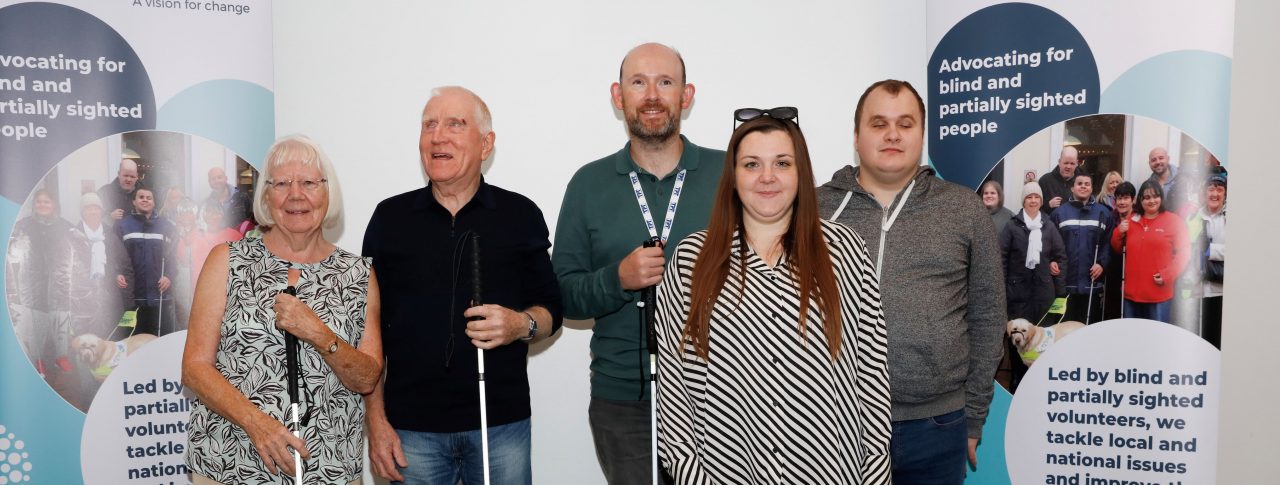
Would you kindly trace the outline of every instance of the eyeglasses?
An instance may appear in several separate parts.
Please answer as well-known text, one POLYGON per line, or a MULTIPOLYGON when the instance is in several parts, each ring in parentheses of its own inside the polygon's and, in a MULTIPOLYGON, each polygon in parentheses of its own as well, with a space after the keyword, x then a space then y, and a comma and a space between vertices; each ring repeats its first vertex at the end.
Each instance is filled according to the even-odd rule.
POLYGON ((795 107, 776 107, 770 109, 748 108, 742 108, 734 111, 734 117, 735 121, 734 128, 736 129, 738 122, 746 122, 763 116, 767 116, 779 120, 793 120, 798 126, 798 109, 795 107))
POLYGON ((298 180, 289 179, 276 181, 270 180, 266 182, 268 188, 278 193, 283 193, 288 192, 295 182, 306 192, 315 192, 323 185, 327 183, 327 179, 323 179, 312 180, 308 179, 298 180))
MULTIPOLYGON (((450 133, 457 134, 461 134, 466 130, 467 124, 466 120, 457 118, 449 118, 443 121, 443 124, 450 133)), ((433 120, 424 120, 422 123, 423 131, 433 131, 437 129, 441 123, 440 121, 432 119, 433 120)))

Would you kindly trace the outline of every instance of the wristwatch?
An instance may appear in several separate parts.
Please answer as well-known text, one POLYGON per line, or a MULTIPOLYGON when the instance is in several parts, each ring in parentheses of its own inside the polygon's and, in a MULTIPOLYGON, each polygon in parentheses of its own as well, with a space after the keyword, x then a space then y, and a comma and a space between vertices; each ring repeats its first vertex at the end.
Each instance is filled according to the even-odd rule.
POLYGON ((528 319, 528 327, 529 331, 527 336, 521 337, 522 341, 528 342, 534 339, 538 328, 536 319, 532 315, 527 312, 523 312, 528 319))
POLYGON ((327 354, 331 355, 337 352, 339 347, 339 340, 336 336, 332 343, 326 348, 327 354))

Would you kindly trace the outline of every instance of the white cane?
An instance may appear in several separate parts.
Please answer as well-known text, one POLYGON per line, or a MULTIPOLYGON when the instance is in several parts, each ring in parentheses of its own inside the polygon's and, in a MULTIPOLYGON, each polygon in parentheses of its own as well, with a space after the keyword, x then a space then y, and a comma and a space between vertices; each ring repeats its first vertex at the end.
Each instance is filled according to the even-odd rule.
POLYGON ((651 400, 651 448, 653 479, 653 484, 658 485, 660 478, 658 450, 657 408, 656 367, 656 354, 651 351, 650 356, 650 362, 651 380, 650 388, 651 400))
MULTIPOLYGON (((650 372, 651 436, 651 468, 653 485, 658 485, 660 481, 660 469, 658 451, 657 404, 657 349, 656 324, 656 286, 651 286, 643 290, 640 304, 643 318, 647 333, 650 372)), ((643 247, 657 247, 660 241, 657 237, 644 241, 643 247)))
MULTIPOLYGON (((490 483, 488 432, 484 349, 477 348, 477 376, 479 391, 482 452, 482 460, 484 484, 489 485, 490 483)), ((474 307, 482 304, 481 267, 479 249, 479 234, 472 233, 470 238, 472 253, 472 273, 473 293, 472 298, 474 307)))
POLYGON ((1124 318, 1125 299, 1124 292, 1127 269, 1127 234, 1122 234, 1122 240, 1121 249, 1122 253, 1121 270, 1121 283, 1120 294, 1121 300, 1120 317, 1124 318))
MULTIPOLYGON (((1091 311, 1093 299, 1092 298, 1095 286, 1095 281, 1090 274, 1087 308, 1085 325, 1091 324, 1091 311)), ((1095 250, 1093 258, 1093 265, 1097 265, 1097 257, 1099 249, 1099 245, 1095 242, 1095 250)), ((1090 270, 1091 272, 1092 267, 1091 265, 1090 270)))
MULTIPOLYGON (((295 479, 294 483, 297 485, 302 485, 302 477, 303 471, 302 462, 299 450, 295 448, 293 451, 295 474, 295 479)), ((294 427, 293 432, 294 436, 298 438, 302 438, 299 416, 299 405, 296 401, 291 403, 291 410, 294 427)))
POLYGON ((487 406, 484 361, 484 350, 477 348, 479 393, 480 399, 480 416, 481 426, 482 456, 484 484, 490 485, 489 459, 489 448, 487 432, 488 428, 487 419, 487 406))
MULTIPOLYGON (((163 331, 163 312, 164 290, 159 290, 159 301, 157 327, 157 337, 165 335, 163 331)), ((160 273, 162 279, 164 277, 165 260, 162 253, 161 264, 161 271, 160 273)))
POLYGON ((650 380, 651 454, 651 460, 652 484, 659 485, 659 479, 658 434, 657 421, 657 390, 656 386, 657 372, 656 339, 653 332, 654 328, 652 314, 654 302, 651 296, 652 288, 644 290, 644 295, 639 305, 647 320, 648 330, 650 380))

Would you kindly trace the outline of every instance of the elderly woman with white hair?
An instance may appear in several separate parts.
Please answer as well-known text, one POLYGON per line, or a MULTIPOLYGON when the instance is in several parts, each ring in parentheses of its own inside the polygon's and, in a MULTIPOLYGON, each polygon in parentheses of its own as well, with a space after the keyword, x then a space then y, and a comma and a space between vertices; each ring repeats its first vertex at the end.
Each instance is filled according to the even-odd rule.
POLYGON ((124 310, 132 301, 132 294, 125 296, 114 275, 123 274, 128 281, 134 277, 128 254, 119 236, 105 224, 105 218, 109 216, 104 209, 100 196, 94 192, 86 192, 80 198, 80 222, 73 225, 73 239, 76 244, 73 270, 82 284, 73 285, 72 297, 73 327, 77 333, 90 333, 108 338, 116 328, 124 310))
POLYGON ((254 195, 253 211, 264 230, 263 235, 221 245, 211 250, 197 282, 182 368, 184 384, 197 395, 188 424, 189 445, 185 463, 192 470, 194 483, 284 483, 295 473, 294 452, 303 457, 303 484, 359 483, 362 474, 364 409, 361 395, 371 392, 382 370, 379 293, 370 260, 336 247, 324 238, 323 229, 335 225, 341 214, 341 195, 332 165, 314 141, 297 135, 279 139, 270 149, 254 195), (298 338, 300 426, 294 423, 286 378, 286 333, 298 338), (301 427, 299 439, 289 427, 301 427))

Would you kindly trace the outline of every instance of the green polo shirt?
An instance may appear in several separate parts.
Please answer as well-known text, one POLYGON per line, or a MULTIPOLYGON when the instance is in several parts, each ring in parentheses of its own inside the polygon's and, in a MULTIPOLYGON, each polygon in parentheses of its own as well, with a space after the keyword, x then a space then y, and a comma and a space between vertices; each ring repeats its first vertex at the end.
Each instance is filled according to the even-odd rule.
POLYGON ((650 237, 629 177, 631 171, 636 171, 660 235, 678 171, 684 168, 687 172, 665 253, 670 259, 677 242, 692 233, 706 228, 725 157, 724 151, 701 148, 681 135, 684 148, 676 170, 660 179, 637 166, 630 154, 630 142, 616 153, 585 165, 575 173, 566 190, 556 227, 552 262, 561 287, 564 317, 574 319, 595 319, 592 341, 592 397, 613 400, 645 400, 649 398, 647 345, 639 308, 635 304, 640 292, 623 290, 618 275, 620 261, 650 237))

